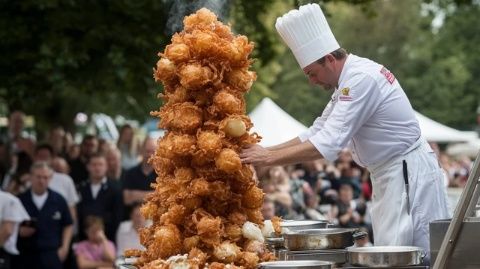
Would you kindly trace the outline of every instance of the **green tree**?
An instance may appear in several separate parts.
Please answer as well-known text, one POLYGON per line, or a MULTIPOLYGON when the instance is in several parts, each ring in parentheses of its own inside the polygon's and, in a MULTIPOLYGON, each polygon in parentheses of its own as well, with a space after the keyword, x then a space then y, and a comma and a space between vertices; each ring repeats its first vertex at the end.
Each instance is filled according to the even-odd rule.
MULTIPOLYGON (((270 25, 261 22, 273 1, 251 1, 229 0, 210 1, 180 0, 126 0, 110 1, 44 0, 40 1, 26 0, 24 1, 0 1, 0 49, 4 53, 0 61, 0 101, 11 109, 22 109, 36 117, 41 130, 51 123, 71 126, 75 113, 80 111, 88 113, 101 112, 112 114, 119 113, 142 120, 148 118, 150 110, 157 109, 160 103, 155 97, 162 88, 153 82, 152 69, 158 59, 157 52, 162 51, 169 41, 174 30, 181 30, 171 25, 172 20, 181 26, 182 18, 203 6, 213 7, 225 22, 233 21, 233 27, 238 33, 247 34, 256 44, 255 56, 259 59, 256 64, 260 67, 266 66, 276 53, 274 47, 271 31, 265 29, 270 25)), ((268 94, 268 88, 265 83, 261 92, 268 94)), ((262 89, 262 83, 260 78, 257 88, 262 89)))

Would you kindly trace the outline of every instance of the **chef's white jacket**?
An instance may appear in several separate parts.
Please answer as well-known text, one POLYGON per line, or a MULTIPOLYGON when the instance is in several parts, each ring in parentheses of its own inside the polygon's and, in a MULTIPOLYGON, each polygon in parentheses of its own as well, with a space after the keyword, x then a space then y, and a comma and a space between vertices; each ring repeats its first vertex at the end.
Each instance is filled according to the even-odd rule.
POLYGON ((415 143, 421 135, 419 125, 411 105, 401 86, 392 73, 382 66, 368 59, 349 54, 339 78, 339 85, 320 117, 318 117, 307 131, 299 135, 299 139, 303 142, 309 140, 327 160, 332 161, 336 160, 340 151, 344 148, 350 148, 354 156, 355 161, 361 165, 368 167, 404 154, 409 147, 415 143))
MULTIPOLYGON (((367 167, 371 174, 373 189, 371 212, 373 229, 376 245, 412 245, 421 247, 429 254, 429 223, 435 220, 449 217, 445 188, 443 184, 443 175, 433 150, 421 136, 420 128, 408 99, 394 75, 382 66, 370 60, 350 54, 347 58, 339 79, 339 86, 333 94, 331 100, 321 115, 308 130, 299 136, 301 142, 309 140, 327 160, 334 161, 342 149, 346 147, 350 148, 357 163, 367 167), (407 164, 409 188, 407 193, 402 166, 404 160, 407 164)), ((428 261, 428 256, 424 258, 428 261)))

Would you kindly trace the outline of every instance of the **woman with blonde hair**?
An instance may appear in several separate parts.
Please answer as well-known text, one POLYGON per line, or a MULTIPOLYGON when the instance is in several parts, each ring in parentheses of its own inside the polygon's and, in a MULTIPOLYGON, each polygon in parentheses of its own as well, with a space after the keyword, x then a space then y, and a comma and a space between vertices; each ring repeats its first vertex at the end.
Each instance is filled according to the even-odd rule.
POLYGON ((140 156, 139 152, 140 146, 139 141, 135 139, 134 129, 130 124, 126 124, 121 127, 119 137, 117 142, 117 146, 121 153, 121 160, 122 168, 126 169, 126 170, 138 164, 140 156))

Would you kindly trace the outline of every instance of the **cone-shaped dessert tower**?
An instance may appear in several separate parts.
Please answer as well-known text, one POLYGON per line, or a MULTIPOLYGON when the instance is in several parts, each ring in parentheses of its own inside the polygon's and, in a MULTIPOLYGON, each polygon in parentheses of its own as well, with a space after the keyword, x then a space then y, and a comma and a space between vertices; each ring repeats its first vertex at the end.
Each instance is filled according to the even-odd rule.
POLYGON ((158 176, 152 194, 148 196, 142 210, 145 217, 152 220, 153 225, 140 231, 140 240, 147 250, 141 252, 138 264, 141 268, 175 268, 171 266, 179 262, 194 268, 255 268, 258 262, 272 259, 272 254, 266 250, 261 238, 255 236, 259 229, 253 223, 263 226, 263 218, 260 210, 263 200, 263 191, 256 186, 251 167, 241 163, 239 156, 240 149, 249 144, 257 143, 260 139, 257 135, 248 133, 253 124, 246 115, 244 95, 250 88, 256 77, 255 73, 248 70, 251 64, 249 57, 254 45, 244 36, 232 34, 230 27, 219 22, 214 14, 205 8, 185 18, 183 31, 174 35, 163 53, 159 53, 160 58, 154 71, 155 81, 164 83, 164 93, 160 95, 165 104, 159 110, 151 114, 160 117, 160 127, 168 131, 158 142, 156 153, 150 160, 158 176))

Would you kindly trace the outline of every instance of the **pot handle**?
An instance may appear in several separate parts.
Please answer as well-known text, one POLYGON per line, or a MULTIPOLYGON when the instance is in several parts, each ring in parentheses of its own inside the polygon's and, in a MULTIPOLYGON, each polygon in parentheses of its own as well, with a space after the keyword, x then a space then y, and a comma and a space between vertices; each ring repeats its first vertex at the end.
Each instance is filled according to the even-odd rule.
POLYGON ((368 234, 367 232, 363 231, 357 231, 351 236, 353 236, 353 240, 356 241, 360 239, 361 239, 365 238, 368 234))
POLYGON ((424 259, 427 255, 427 252, 423 250, 422 252, 421 250, 421 253, 420 257, 422 264, 424 260, 424 259))

